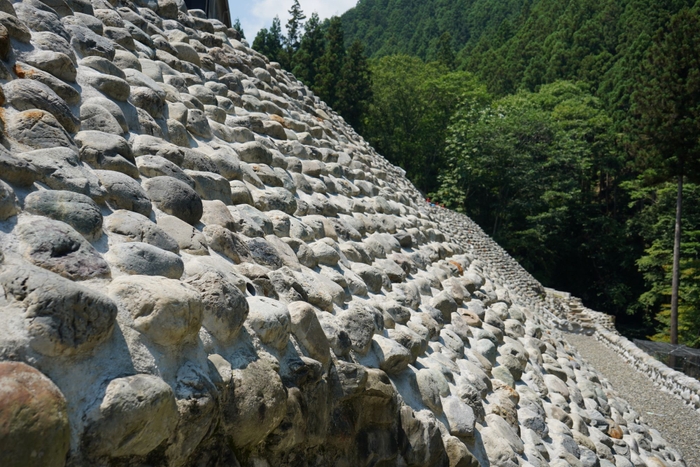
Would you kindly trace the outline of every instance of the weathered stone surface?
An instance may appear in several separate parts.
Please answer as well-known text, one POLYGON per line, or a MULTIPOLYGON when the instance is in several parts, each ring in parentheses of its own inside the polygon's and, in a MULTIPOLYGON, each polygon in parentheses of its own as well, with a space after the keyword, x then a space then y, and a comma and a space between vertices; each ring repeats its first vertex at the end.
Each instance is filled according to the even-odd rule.
POLYGON ((100 404, 89 413, 84 442, 92 455, 117 458, 127 456, 146 455, 171 435, 178 421, 178 411, 173 391, 169 385, 156 376, 140 374, 111 380, 100 404))
POLYGON ((408 365, 412 359, 411 353, 407 348, 391 339, 377 334, 372 336, 372 349, 377 356, 380 368, 388 374, 393 375, 401 373, 408 365))
POLYGON ((121 172, 133 178, 139 178, 139 172, 136 166, 134 157, 128 142, 121 136, 100 131, 89 130, 80 132, 73 137, 79 148, 80 159, 95 169, 100 169, 121 172))
POLYGON ((223 409, 223 416, 222 421, 231 443, 238 448, 254 446, 262 440, 282 422, 286 411, 287 394, 278 373, 265 360, 257 360, 247 364, 246 368, 234 370, 232 380, 232 393, 227 405, 223 409))
POLYGON ((231 204, 231 189, 228 181, 223 176, 214 173, 190 170, 186 170, 183 172, 195 182, 194 190, 205 200, 219 200, 226 204, 231 204))
POLYGON ((102 236, 102 228, 103 218, 100 210, 96 203, 89 197, 85 195, 68 191, 56 190, 42 190, 31 193, 25 198, 24 205, 27 212, 47 217, 67 223, 81 234, 89 241, 93 241, 102 236))
POLYGON ((179 256, 147 243, 137 242, 130 242, 114 245, 105 255, 105 259, 115 268, 127 274, 136 275, 163 276, 172 279, 180 279, 184 271, 184 264, 179 256))
POLYGON ((285 305, 269 298, 268 297, 248 297, 249 311, 246 322, 252 331, 260 338, 263 343, 268 344, 278 349, 284 348, 287 344, 291 327, 290 313, 285 305))
POLYGON ((105 201, 112 209, 124 209, 136 212, 145 216, 149 216, 152 210, 151 201, 148 195, 138 182, 126 174, 109 170, 96 170, 95 172, 106 192, 105 201))
POLYGON ((41 149, 16 154, 37 169, 40 175, 40 180, 52 189, 71 191, 84 194, 99 202, 104 199, 105 191, 100 185, 99 180, 96 175, 81 165, 77 152, 71 149, 63 147, 53 147, 49 149, 41 149))
POLYGON ((411 465, 431 466, 436 465, 445 465, 445 449, 435 416, 427 411, 414 412, 410 407, 403 405, 400 411, 400 418, 399 441, 402 454, 407 463, 411 465))
POLYGON ((449 396, 442 401, 442 405, 448 422, 450 434, 457 437, 473 437, 476 418, 473 409, 459 398, 455 396, 449 396))
POLYGON ((290 315, 291 331, 296 339, 302 344, 311 357, 325 365, 330 361, 330 345, 317 316, 321 312, 311 305, 305 302, 298 301, 289 304, 288 308, 290 315))
POLYGON ((37 464, 48 467, 63 467, 65 460, 70 444, 70 434, 66 400, 58 387, 39 371, 23 363, 15 362, 0 362, 0 445, 4 447, 0 451, 0 464, 9 467, 23 467, 37 464))
POLYGON ((170 252, 178 253, 179 248, 178 243, 171 237, 162 230, 159 226, 143 215, 131 211, 123 210, 117 210, 105 219, 104 226, 107 231, 121 236, 125 241, 136 242, 144 242, 170 252))
POLYGON ((19 78, 35 80, 47 86, 70 105, 77 104, 80 100, 80 94, 71 86, 53 75, 49 67, 42 69, 32 66, 28 63, 16 62, 12 69, 19 78))
POLYGON ((24 145, 35 149, 50 148, 75 148, 75 144, 66 130, 51 113, 38 109, 33 109, 21 112, 11 117, 7 125, 7 133, 9 137, 24 145))
POLYGON ((105 296, 44 270, 28 266, 7 268, 0 276, 0 283, 7 297, 11 297, 23 311, 23 316, 32 348, 42 354, 50 356, 67 356, 88 352, 111 335, 117 312, 117 306, 105 296))
POLYGON ((199 293, 194 289, 175 280, 156 276, 122 276, 114 280, 108 287, 108 293, 128 316, 128 325, 146 336, 155 343, 164 346, 171 346, 191 341, 196 337, 202 322, 202 301, 199 293))
POLYGON ((202 201, 199 195, 187 184, 173 177, 160 176, 147 180, 144 184, 145 189, 153 203, 161 210, 167 213, 177 217, 191 224, 197 223, 200 219, 203 212, 202 201))
POLYGON ((19 157, 14 156, 8 152, 0 150, 0 179, 10 183, 25 187, 31 185, 41 177, 37 168, 27 161, 19 157))
POLYGON ((201 274, 188 278, 186 283, 198 290, 201 294, 203 305, 203 317, 202 324, 211 334, 221 341, 227 343, 236 337, 248 315, 250 307, 248 302, 237 286, 216 270, 207 270, 201 274))
POLYGON ((175 240, 180 250, 193 255, 208 255, 209 253, 207 241, 204 234, 182 220, 174 216, 160 216, 157 221, 157 225, 169 236, 175 240))
POLYGON ((37 50, 22 58, 30 65, 49 73, 59 79, 68 82, 75 83, 77 72, 74 62, 75 58, 63 52, 48 50, 37 50))
POLYGON ((81 56, 97 56, 112 60, 115 54, 115 49, 112 43, 107 39, 97 34, 86 27, 78 25, 67 25, 66 30, 71 34, 71 45, 81 56))
POLYGON ((31 221, 19 224, 15 231, 20 240, 20 250, 26 259, 36 265, 61 275, 72 280, 81 280, 109 275, 110 269, 106 262, 89 242, 69 225, 63 222, 42 218, 36 218, 31 221))
POLYGON ((14 191, 11 187, 4 182, 0 181, 0 221, 4 221, 20 212, 20 209, 18 201, 14 191))
POLYGON ((203 233, 209 246, 216 252, 228 258, 235 263, 239 263, 243 262, 247 259, 251 259, 251 254, 250 250, 244 241, 240 239, 238 235, 223 227, 215 224, 208 225, 203 229, 203 233))
POLYGON ((85 131, 96 131, 116 135, 121 135, 124 131, 115 117, 104 107, 97 104, 85 103, 80 107, 81 129, 85 131))

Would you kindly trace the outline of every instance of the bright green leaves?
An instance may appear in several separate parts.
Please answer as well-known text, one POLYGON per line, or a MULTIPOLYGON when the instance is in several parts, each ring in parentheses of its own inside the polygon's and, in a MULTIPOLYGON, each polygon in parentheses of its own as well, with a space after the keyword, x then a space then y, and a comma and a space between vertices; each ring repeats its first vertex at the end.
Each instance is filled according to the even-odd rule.
POLYGON ((482 105, 488 100, 485 88, 475 80, 471 74, 464 72, 451 72, 443 65, 436 62, 425 64, 420 58, 399 55, 384 57, 371 64, 373 98, 364 127, 363 134, 381 154, 393 163, 401 166, 407 171, 407 175, 419 189, 428 192, 437 188, 437 172, 443 166, 445 159, 444 141, 451 117, 462 100, 472 100, 482 105))
POLYGON ((466 105, 457 110, 447 136, 446 165, 440 176, 440 185, 434 194, 436 200, 468 214, 537 277, 548 284, 606 305, 608 310, 623 307, 632 298, 630 288, 624 286, 625 275, 634 274, 634 263, 621 257, 634 258, 625 233, 624 215, 618 209, 622 195, 617 188, 623 159, 611 131, 611 121, 598 100, 579 86, 569 82, 557 82, 543 87, 538 93, 523 92, 497 100, 486 106, 466 105))

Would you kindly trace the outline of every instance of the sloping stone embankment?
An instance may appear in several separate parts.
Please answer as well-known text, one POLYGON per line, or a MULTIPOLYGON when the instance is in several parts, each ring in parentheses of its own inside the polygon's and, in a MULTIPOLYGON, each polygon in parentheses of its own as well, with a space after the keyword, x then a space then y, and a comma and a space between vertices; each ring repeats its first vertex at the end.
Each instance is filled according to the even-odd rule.
POLYGON ((557 301, 547 299, 541 286, 466 217, 426 206, 418 190, 294 77, 238 41, 236 32, 175 0, 31 0, 14 3, 0 0, 0 132, 0 453, 0 465, 10 467, 49 466, 451 466, 684 466, 676 450, 642 422, 636 412, 567 344, 558 330, 568 324, 557 301))

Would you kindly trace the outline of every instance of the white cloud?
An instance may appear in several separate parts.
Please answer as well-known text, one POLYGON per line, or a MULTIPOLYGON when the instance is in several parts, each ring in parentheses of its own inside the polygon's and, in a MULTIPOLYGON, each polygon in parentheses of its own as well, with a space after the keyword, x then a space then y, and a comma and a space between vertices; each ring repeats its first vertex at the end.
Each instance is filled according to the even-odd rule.
MULTIPOLYGON (((233 19, 239 18, 247 38, 251 42, 261 28, 268 28, 277 14, 280 18, 283 28, 289 16, 288 11, 293 4, 293 0, 229 0, 233 19)), ((356 5, 357 0, 300 0, 300 5, 307 18, 314 12, 318 13, 322 20, 335 15, 339 15, 356 5)))

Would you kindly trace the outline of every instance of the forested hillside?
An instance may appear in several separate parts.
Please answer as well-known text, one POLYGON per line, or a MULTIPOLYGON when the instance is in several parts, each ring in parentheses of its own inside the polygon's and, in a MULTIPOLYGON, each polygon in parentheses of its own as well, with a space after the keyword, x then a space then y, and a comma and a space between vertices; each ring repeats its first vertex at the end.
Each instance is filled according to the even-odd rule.
POLYGON ((700 192, 700 2, 635 0, 505 0, 363 0, 341 17, 323 21, 313 14, 307 19, 297 1, 289 12, 285 36, 278 18, 254 39, 252 46, 291 71, 358 130, 383 155, 406 170, 407 176, 431 201, 468 214, 545 285, 572 292, 593 308, 614 314, 627 336, 672 340, 677 327, 678 341, 700 348, 700 192), (672 309, 678 309, 678 326, 672 325, 672 309))
POLYGON ((473 72, 484 81, 492 92, 502 95, 523 88, 533 90, 539 85, 552 82, 558 79, 580 80, 591 85, 594 91, 599 90, 612 102, 624 100, 627 69, 642 58, 655 32, 676 12, 695 3, 691 0, 454 0, 363 0, 341 17, 348 41, 361 40, 371 58, 399 53, 413 55, 428 61, 437 59, 439 38, 446 33, 450 35, 451 44, 457 54, 457 66, 473 72))

